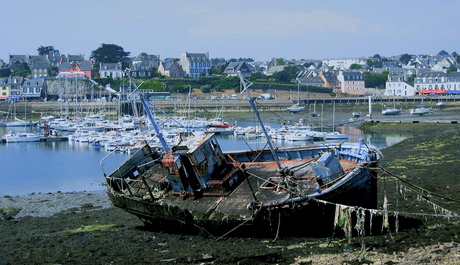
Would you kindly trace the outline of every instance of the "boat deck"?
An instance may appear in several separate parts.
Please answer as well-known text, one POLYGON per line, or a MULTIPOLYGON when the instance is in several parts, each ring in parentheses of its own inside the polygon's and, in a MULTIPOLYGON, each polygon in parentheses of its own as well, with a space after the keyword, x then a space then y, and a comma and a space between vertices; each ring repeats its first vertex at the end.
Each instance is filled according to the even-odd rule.
MULTIPOLYGON (((215 196, 217 195, 209 196, 195 197, 170 191, 166 194, 160 193, 162 198, 157 201, 160 203, 164 203, 170 206, 176 206, 205 214, 216 213, 227 215, 239 216, 244 219, 249 218, 253 212, 246 207, 255 201, 265 203, 274 203, 291 198, 292 194, 305 196, 314 193, 319 186, 314 173, 310 165, 315 159, 307 158, 309 159, 298 159, 282 161, 282 168, 291 168, 291 174, 285 178, 281 178, 278 167, 274 161, 245 163, 247 176, 232 192, 227 195, 215 196), (291 189, 288 191, 280 186, 281 182, 287 182, 291 189)), ((154 187, 163 182, 167 182, 167 178, 158 167, 152 167, 144 176, 149 186, 154 187)), ((356 166, 356 162, 344 159, 340 159, 340 163, 344 172, 348 172, 356 166)), ((142 188, 142 182, 138 181, 138 189, 131 189, 141 197, 148 196, 146 189, 142 188)), ((151 190, 155 191, 155 187, 151 190)))

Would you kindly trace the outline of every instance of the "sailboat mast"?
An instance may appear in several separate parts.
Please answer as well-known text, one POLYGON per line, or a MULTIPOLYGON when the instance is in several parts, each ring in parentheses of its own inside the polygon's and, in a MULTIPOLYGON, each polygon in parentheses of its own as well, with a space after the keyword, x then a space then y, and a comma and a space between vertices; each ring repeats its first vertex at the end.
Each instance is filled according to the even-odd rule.
POLYGON ((246 85, 246 83, 240 72, 238 72, 238 75, 243 85, 243 89, 242 94, 245 90, 246 91, 248 99, 249 102, 258 120, 266 139, 275 161, 281 173, 282 168, 278 157, 275 152, 271 139, 267 132, 258 110, 254 103, 254 99, 255 98, 251 97, 248 87, 253 84, 246 85))

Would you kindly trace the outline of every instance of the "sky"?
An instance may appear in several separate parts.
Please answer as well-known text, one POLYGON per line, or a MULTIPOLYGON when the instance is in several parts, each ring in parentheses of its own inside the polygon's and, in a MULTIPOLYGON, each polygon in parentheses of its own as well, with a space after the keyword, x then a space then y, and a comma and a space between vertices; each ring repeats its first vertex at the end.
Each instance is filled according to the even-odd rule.
POLYGON ((443 50, 460 53, 460 32, 458 28, 460 4, 458 0, 429 1, 425 0, 326 0, 319 1, 305 0, 233 0, 229 1, 215 0, 176 1, 152 0, 90 0, 68 1, 0 0, 2 4, 2 25, 0 29, 0 58, 7 62, 9 55, 25 54, 36 55, 39 46, 52 46, 63 54, 82 54, 88 60, 92 51, 100 47, 103 43, 119 45, 133 57, 142 52, 158 55, 163 59, 172 57, 180 58, 182 52, 202 53, 209 52, 210 58, 252 58, 257 61, 268 61, 273 58, 296 59, 332 59, 370 57, 374 55, 389 56, 404 54, 423 54, 434 55, 443 50))

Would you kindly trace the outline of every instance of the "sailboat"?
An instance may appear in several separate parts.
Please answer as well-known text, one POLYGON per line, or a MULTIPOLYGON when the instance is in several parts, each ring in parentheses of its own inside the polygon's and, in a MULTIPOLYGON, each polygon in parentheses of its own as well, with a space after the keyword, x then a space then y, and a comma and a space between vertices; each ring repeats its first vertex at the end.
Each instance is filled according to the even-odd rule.
POLYGON ((332 132, 326 133, 323 136, 325 140, 330 140, 334 141, 343 140, 348 140, 349 136, 348 134, 341 133, 337 131, 335 131, 335 113, 336 109, 335 104, 335 100, 333 103, 333 107, 332 126, 332 132))
POLYGON ((305 106, 300 105, 300 81, 297 77, 298 87, 298 96, 297 103, 293 105, 292 106, 287 108, 287 110, 288 112, 293 114, 296 113, 303 111, 305 108, 305 106))
POLYGON ((150 107, 157 109, 147 98, 141 97, 142 104, 154 128, 160 144, 159 148, 146 144, 111 173, 106 174, 104 164, 109 155, 100 162, 103 173, 107 183, 107 194, 114 205, 140 218, 146 226, 159 230, 169 232, 191 234, 201 233, 214 236, 241 235, 245 236, 278 234, 280 230, 287 234, 295 235, 324 233, 329 235, 334 227, 334 215, 337 204, 373 208, 377 206, 376 168, 382 155, 378 149, 363 142, 349 143, 275 147, 268 134, 255 104, 255 98, 251 97, 245 79, 240 75, 248 101, 252 108, 266 137, 268 148, 225 152, 221 148, 214 134, 210 133, 197 132, 173 146, 168 145, 150 107))
MULTIPOLYGON (((397 109, 395 105, 395 99, 393 99, 393 108, 387 108, 383 110, 382 109, 382 114, 385 115, 397 115, 401 113, 401 109, 397 109)), ((384 106, 386 107, 385 104, 384 106)))
MULTIPOLYGON (((37 122, 28 121, 20 119, 16 117, 16 102, 12 102, 10 105, 8 115, 10 115, 10 113, 12 117, 9 121, 7 116, 7 121, 3 123, 3 126, 10 127, 27 127, 35 125, 37 122), (12 111, 11 109, 12 107, 12 111)), ((26 108, 26 105, 23 106, 26 108)))

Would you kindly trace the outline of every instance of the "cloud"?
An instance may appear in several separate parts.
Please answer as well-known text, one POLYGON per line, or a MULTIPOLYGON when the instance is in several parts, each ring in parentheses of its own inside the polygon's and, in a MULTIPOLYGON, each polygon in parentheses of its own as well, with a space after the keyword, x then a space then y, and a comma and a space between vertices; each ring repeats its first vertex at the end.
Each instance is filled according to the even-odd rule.
POLYGON ((229 36, 236 35, 260 35, 279 36, 297 34, 324 32, 326 31, 331 35, 335 30, 338 33, 358 33, 363 24, 359 18, 353 17, 339 12, 326 10, 314 10, 309 12, 297 11, 280 11, 272 9, 270 10, 258 10, 245 12, 231 13, 224 15, 213 14, 195 21, 198 25, 189 29, 189 33, 193 36, 214 36, 219 37, 225 35, 229 36))

